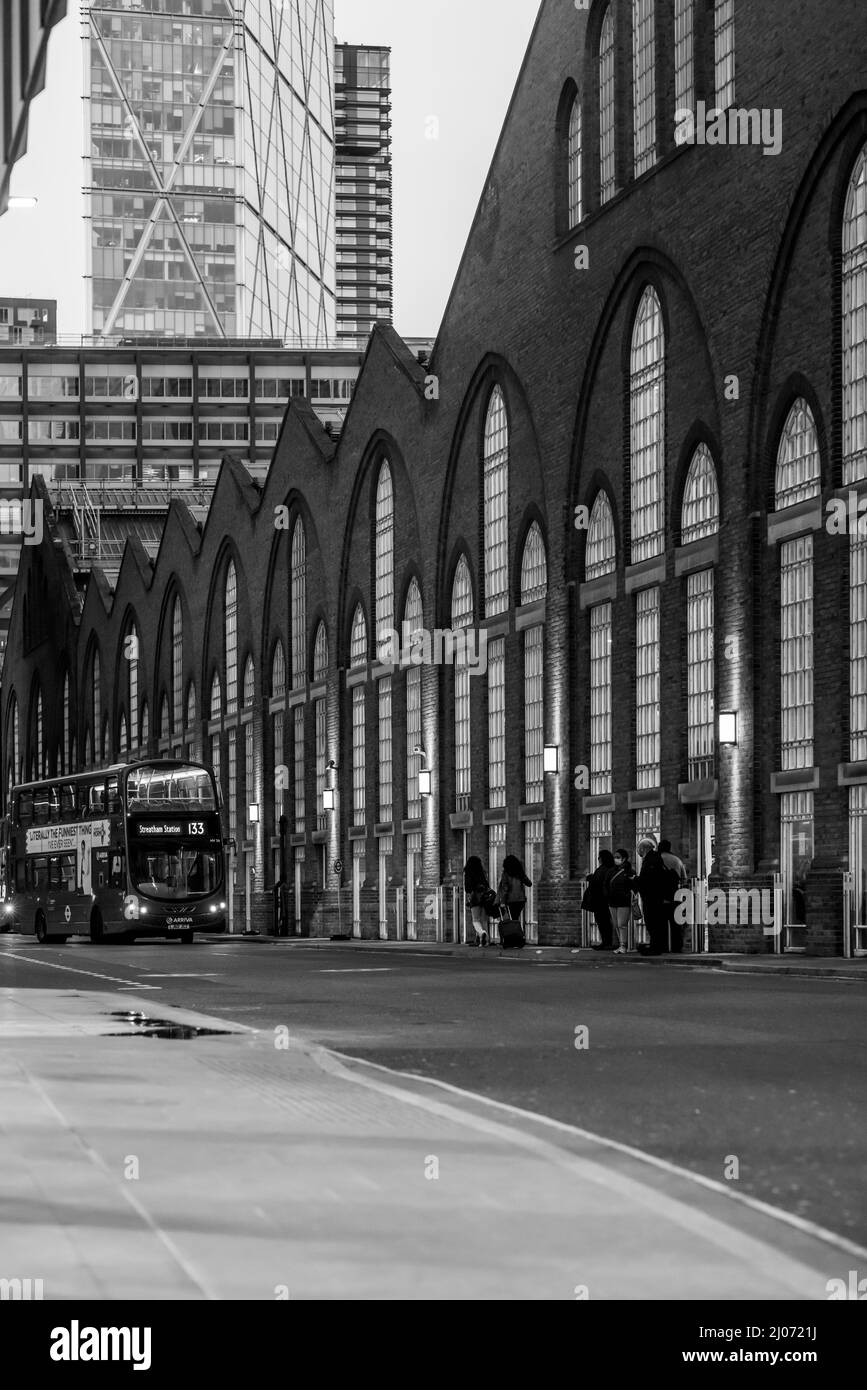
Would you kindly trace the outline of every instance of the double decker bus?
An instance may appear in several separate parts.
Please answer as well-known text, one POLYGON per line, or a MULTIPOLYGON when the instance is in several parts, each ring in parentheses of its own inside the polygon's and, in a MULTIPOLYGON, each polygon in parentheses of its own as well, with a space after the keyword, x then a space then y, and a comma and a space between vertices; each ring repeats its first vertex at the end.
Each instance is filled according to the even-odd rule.
POLYGON ((0 872, 2 876, 0 919, 44 942, 64 942, 72 935, 88 935, 93 943, 111 939, 131 941, 138 937, 172 937, 192 943, 195 931, 226 931, 226 890, 220 798, 212 771, 202 765, 176 760, 151 760, 114 765, 103 770, 19 785, 12 790, 9 811, 0 829, 0 872))

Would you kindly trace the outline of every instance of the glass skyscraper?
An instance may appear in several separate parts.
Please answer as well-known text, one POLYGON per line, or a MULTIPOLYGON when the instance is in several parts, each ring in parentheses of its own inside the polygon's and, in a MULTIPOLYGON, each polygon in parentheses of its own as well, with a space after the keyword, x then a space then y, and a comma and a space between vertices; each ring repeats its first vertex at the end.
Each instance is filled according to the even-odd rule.
POLYGON ((334 340, 336 321, 333 80, 334 0, 82 0, 85 46, 89 240, 89 330, 105 337, 268 338, 299 346, 324 346, 334 340))
POLYGON ((337 154, 336 196, 338 340, 353 343, 367 337, 376 321, 392 322, 393 305, 391 108, 390 49, 340 44, 336 48, 335 91, 337 154))

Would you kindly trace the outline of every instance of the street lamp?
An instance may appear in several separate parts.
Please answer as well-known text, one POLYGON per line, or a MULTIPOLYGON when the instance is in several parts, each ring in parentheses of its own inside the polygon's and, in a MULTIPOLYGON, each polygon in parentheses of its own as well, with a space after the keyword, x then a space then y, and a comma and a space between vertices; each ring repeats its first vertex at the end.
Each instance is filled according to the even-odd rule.
MULTIPOLYGON (((324 811, 334 811, 336 807, 336 791, 334 787, 326 787, 323 791, 323 807, 324 811)), ((336 775, 338 771, 338 765, 333 759, 328 762, 325 773, 332 772, 336 775)))
MULTIPOLYGON (((418 777, 419 795, 424 797, 432 795, 432 771, 426 766, 419 769, 418 777)), ((416 745, 413 750, 415 754, 419 756, 427 763, 427 756, 426 752, 420 745, 416 745)))
POLYGON ((260 819, 260 809, 258 803, 253 803, 249 805, 248 811, 249 823, 255 825, 259 823, 260 819))
POLYGON ((560 750, 559 746, 553 745, 548 745, 544 747, 543 764, 544 773, 558 775, 560 770, 560 750))

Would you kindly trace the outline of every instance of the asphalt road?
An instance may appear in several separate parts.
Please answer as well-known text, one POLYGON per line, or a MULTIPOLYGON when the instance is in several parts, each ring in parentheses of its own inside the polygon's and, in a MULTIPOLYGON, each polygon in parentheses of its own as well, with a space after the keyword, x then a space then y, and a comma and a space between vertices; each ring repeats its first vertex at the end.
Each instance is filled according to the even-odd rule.
POLYGON ((867 1200, 864 1176, 867 1015, 863 986, 840 981, 757 977, 667 968, 656 963, 589 960, 566 966, 504 958, 491 951, 452 957, 266 942, 137 943, 133 946, 38 946, 32 937, 0 936, 0 987, 118 990, 147 987, 157 1017, 161 1003, 198 1011, 265 1030, 287 1027, 291 1034, 385 1066, 437 1080, 615 1139, 720 1182, 736 1176, 738 1190, 867 1245, 867 1200))

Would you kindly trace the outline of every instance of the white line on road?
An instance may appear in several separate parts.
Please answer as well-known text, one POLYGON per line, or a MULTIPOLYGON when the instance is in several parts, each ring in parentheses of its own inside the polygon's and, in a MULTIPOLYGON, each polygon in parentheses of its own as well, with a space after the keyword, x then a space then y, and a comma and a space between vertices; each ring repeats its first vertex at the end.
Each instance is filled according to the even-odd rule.
POLYGON ((154 978, 185 979, 205 978, 215 978, 222 975, 223 972, 174 973, 152 972, 150 977, 154 978))
POLYGON ((123 979, 75 967, 67 966, 42 958, 31 958, 12 952, 8 953, 0 953, 0 962, 8 958, 59 970, 95 978, 130 987, 156 990, 162 987, 133 982, 129 978, 123 979))
POLYGON ((316 973, 393 973, 393 968, 330 968, 313 972, 316 973))

